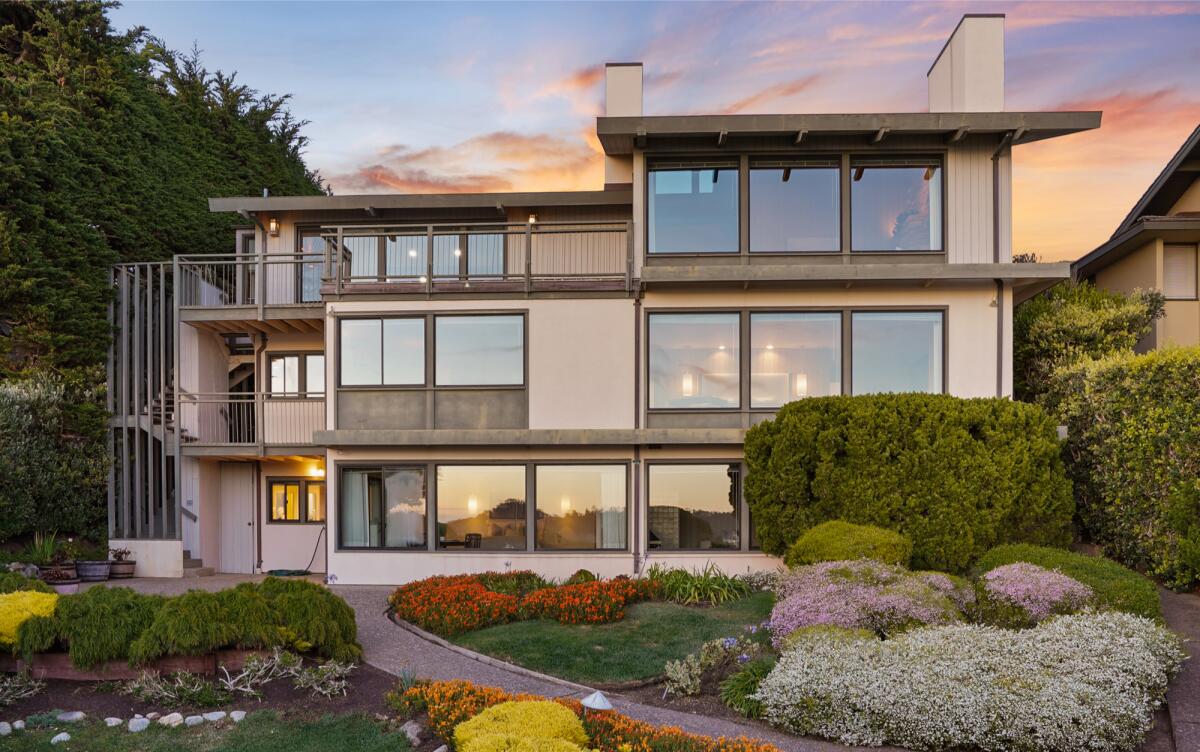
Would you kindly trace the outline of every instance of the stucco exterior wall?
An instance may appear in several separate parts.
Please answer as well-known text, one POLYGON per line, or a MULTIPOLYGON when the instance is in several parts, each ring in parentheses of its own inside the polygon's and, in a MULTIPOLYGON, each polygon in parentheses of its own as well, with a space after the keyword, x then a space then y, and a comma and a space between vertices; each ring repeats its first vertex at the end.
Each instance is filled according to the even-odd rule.
POLYGON ((1168 300, 1165 305, 1165 317, 1158 322, 1159 342, 1161 346, 1192 346, 1200 344, 1200 301, 1190 300, 1168 300))
MULTIPOLYGON (((1162 289, 1162 244, 1160 240, 1150 239, 1146 244, 1096 273, 1095 282, 1098 287, 1128 294, 1138 289, 1162 289)), ((1161 318, 1155 325, 1151 333, 1138 343, 1137 350, 1143 352, 1154 349, 1164 339, 1164 322, 1161 318)))
POLYGON ((143 577, 179 578, 183 575, 182 540, 109 539, 110 548, 124 548, 131 551, 131 558, 136 561, 134 577, 143 577))
MULTIPOLYGON (((260 463, 259 493, 256 502, 261 523, 261 572, 276 569, 300 569, 307 568, 314 572, 326 572, 326 546, 322 533, 325 527, 324 523, 275 523, 270 521, 268 484, 271 479, 283 479, 302 478, 314 480, 323 480, 324 463, 319 459, 299 461, 264 461, 260 463), (316 557, 309 567, 309 562, 315 553, 316 557)), ((330 511, 327 483, 327 517, 330 511)))
POLYGON ((1176 215, 1185 212, 1200 212, 1200 179, 1194 179, 1190 186, 1176 203, 1172 207, 1169 214, 1176 215))

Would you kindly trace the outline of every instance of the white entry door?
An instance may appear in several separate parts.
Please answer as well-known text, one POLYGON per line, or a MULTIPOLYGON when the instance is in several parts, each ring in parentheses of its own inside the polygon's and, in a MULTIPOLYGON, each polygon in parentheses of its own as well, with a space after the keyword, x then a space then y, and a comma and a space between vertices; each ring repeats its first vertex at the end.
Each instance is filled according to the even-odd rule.
POLYGON ((222 573, 253 573, 255 558, 255 476, 253 463, 223 462, 221 466, 220 499, 220 558, 217 568, 222 573))

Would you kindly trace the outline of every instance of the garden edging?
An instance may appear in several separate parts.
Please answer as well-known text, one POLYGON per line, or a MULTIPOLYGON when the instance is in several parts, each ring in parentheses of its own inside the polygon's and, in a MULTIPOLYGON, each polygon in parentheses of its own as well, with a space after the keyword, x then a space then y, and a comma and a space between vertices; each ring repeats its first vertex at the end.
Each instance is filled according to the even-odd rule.
POLYGON ((576 692, 588 694, 595 692, 595 688, 538 672, 479 653, 452 643, 411 623, 396 616, 392 610, 388 609, 384 613, 385 617, 401 628, 433 644, 468 658, 496 668, 537 680, 562 686, 576 692))

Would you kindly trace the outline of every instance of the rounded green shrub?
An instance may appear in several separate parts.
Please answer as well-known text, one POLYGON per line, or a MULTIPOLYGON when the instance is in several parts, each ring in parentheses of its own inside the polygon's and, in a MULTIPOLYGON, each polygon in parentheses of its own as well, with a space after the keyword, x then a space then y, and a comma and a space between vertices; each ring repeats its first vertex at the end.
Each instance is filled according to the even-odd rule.
POLYGON ((1103 547, 1105 554, 1124 564, 1157 575, 1169 586, 1187 590, 1200 582, 1200 347, 1157 350, 1143 355, 1121 354, 1058 369, 1046 399, 1068 426, 1067 458, 1079 501, 1079 518, 1088 537, 1103 547))
POLYGON ((890 530, 870 525, 858 525, 840 520, 833 520, 819 524, 806 531, 788 550, 785 556, 785 562, 790 568, 826 561, 837 561, 867 558, 907 567, 911 560, 913 544, 906 536, 890 530))
POLYGON ((980 572, 986 572, 1008 564, 1023 562, 1058 571, 1088 586, 1093 591, 1097 607, 1108 610, 1122 611, 1161 621, 1161 605, 1155 585, 1151 580, 1109 559, 1076 553, 1063 549, 1021 544, 1011 544, 990 549, 976 564, 975 569, 980 572))
POLYGON ((564 584, 570 585, 577 584, 581 584, 594 581, 598 578, 594 573, 586 569, 579 569, 568 578, 564 584))
POLYGON ((963 399, 945 395, 915 394, 881 394, 803 399, 783 406, 774 418, 750 428, 745 439, 745 455, 748 466, 745 493, 764 552, 781 556, 808 528, 835 519, 887 528, 905 534, 913 543, 912 566, 961 573, 986 550, 1001 543, 1018 542, 1064 545, 1070 540, 1074 504, 1060 454, 1055 424, 1039 407, 1003 399, 963 399))
POLYGON ((0 572, 0 594, 22 591, 33 591, 47 593, 55 592, 52 587, 40 580, 26 577, 18 572, 7 572, 0 572))

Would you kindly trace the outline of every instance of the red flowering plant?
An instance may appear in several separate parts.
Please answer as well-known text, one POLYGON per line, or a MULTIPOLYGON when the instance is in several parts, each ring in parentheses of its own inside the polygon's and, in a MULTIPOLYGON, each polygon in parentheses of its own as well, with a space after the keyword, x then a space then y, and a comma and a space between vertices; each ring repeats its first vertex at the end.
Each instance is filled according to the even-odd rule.
POLYGON ((486 573, 479 575, 436 576, 400 586, 388 600, 396 616, 434 633, 448 637, 510 621, 542 618, 553 619, 565 624, 602 624, 624 619, 627 604, 657 597, 661 585, 656 581, 623 577, 557 586, 546 584, 536 588, 532 572, 486 573))

